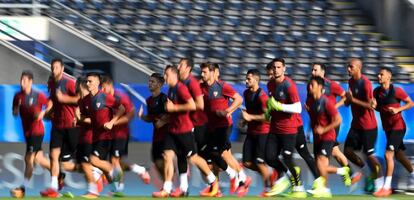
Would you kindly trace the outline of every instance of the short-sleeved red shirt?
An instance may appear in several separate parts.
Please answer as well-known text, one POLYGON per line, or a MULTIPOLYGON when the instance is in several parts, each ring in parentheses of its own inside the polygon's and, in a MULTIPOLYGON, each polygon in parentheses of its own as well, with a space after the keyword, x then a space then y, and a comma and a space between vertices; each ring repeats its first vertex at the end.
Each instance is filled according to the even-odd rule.
POLYGON ((44 134, 44 126, 42 120, 36 120, 37 116, 42 110, 42 108, 46 106, 48 101, 45 95, 41 91, 36 91, 32 89, 30 94, 26 95, 25 93, 21 91, 15 94, 13 101, 13 109, 18 108, 22 123, 24 135, 27 137, 32 135, 37 136, 44 134))
POLYGON ((393 114, 388 111, 389 107, 397 108, 401 107, 400 103, 408 97, 408 96, 404 90, 391 84, 389 89, 387 90, 381 87, 377 87, 374 91, 374 96, 377 102, 377 108, 380 113, 382 123, 384 131, 399 130, 404 130, 406 127, 404 120, 401 113, 393 114))
MULTIPOLYGON (((243 94, 245 100, 246 112, 250 114, 257 115, 262 115, 267 108, 267 107, 266 103, 268 99, 268 97, 264 91, 260 88, 255 92, 253 92, 248 89, 245 90, 243 94)), ((248 134, 268 134, 270 126, 269 122, 261 121, 250 121, 247 125, 248 128, 247 131, 248 134)))
POLYGON ((217 115, 215 111, 223 111, 229 107, 229 99, 233 97, 236 93, 232 86, 222 81, 216 81, 210 86, 206 83, 201 84, 201 89, 203 93, 204 103, 205 109, 204 109, 207 115, 208 119, 208 128, 211 130, 217 128, 229 127, 233 124, 231 116, 229 117, 222 117, 217 115))
MULTIPOLYGON (((173 134, 182 134, 187 133, 192 131, 194 127, 192 121, 191 122, 189 111, 184 111, 182 112, 178 112, 170 113, 170 115, 169 132, 173 134)), ((192 97, 188 89, 183 83, 179 82, 173 87, 170 87, 168 91, 168 98, 175 104, 184 104, 188 102, 192 97)))
MULTIPOLYGON (((351 104, 351 109, 353 118, 352 120, 351 127, 356 129, 363 130, 371 130, 377 128, 377 124, 374 112, 373 110, 365 108, 355 104, 351 104)), ((353 98, 366 102, 372 100, 373 98, 372 84, 366 76, 362 75, 362 76, 359 80, 355 80, 352 78, 348 80, 350 90, 352 91, 353 98)))
MULTIPOLYGON (((86 144, 92 144, 93 142, 93 133, 91 124, 83 123, 77 123, 79 124, 81 133, 79 139, 79 143, 86 144)), ((79 109, 82 117, 83 116, 85 118, 91 118, 91 109, 90 111, 91 105, 91 96, 89 93, 88 95, 78 100, 79 109)))
MULTIPOLYGON (((333 102, 326 96, 322 96, 320 99, 316 100, 315 99, 312 103, 308 104, 311 123, 311 125, 312 129, 316 128, 317 125, 324 127, 332 123, 334 117, 339 114, 333 102)), ((331 129, 324 133, 325 134, 319 135, 314 133, 314 137, 315 143, 318 143, 322 141, 332 141, 332 142, 336 141, 336 134, 335 129, 331 129)))
POLYGON ((56 81, 52 78, 49 79, 48 84, 48 90, 50 94, 50 98, 53 103, 53 113, 52 124, 54 128, 62 129, 65 128, 72 128, 74 123, 75 117, 75 112, 77 105, 73 104, 67 104, 61 103, 57 100, 56 95, 56 91, 59 90, 65 95, 72 96, 76 96, 75 81, 64 76, 58 81, 56 81))
MULTIPOLYGON (((203 95, 201 89, 199 81, 193 76, 191 74, 187 79, 182 82, 187 86, 187 87, 190 93, 194 100, 198 97, 203 95)), ((206 124, 208 120, 207 121, 207 117, 203 110, 198 110, 190 112, 190 116, 194 126, 201 126, 206 124)))
POLYGON ((116 101, 114 96, 107 94, 100 90, 96 95, 91 97, 91 119, 93 130, 93 141, 109 140, 113 139, 112 138, 112 131, 104 129, 104 124, 110 121, 113 117, 115 113, 115 109, 119 108, 119 102, 116 101))
MULTIPOLYGON (((277 83, 273 80, 269 81, 267 85, 268 90, 269 94, 269 97, 274 97, 278 101, 284 104, 292 104, 296 103, 300 101, 296 85, 290 78, 286 77, 281 83, 277 83)), ((296 134, 298 126, 298 118, 297 114, 288 113, 284 112, 276 111, 272 111, 271 114, 270 133, 279 134, 296 134)))
MULTIPOLYGON (((134 109, 134 106, 129 96, 125 93, 121 91, 117 90, 115 90, 114 96, 116 101, 118 102, 117 104, 123 105, 123 106, 125 109, 125 114, 129 113, 130 112, 134 109)), ((113 139, 128 139, 129 135, 129 124, 121 124, 123 125, 115 126, 114 126, 112 131, 113 133, 113 139)), ((117 111, 117 109, 115 109, 114 113, 118 112, 117 111)))

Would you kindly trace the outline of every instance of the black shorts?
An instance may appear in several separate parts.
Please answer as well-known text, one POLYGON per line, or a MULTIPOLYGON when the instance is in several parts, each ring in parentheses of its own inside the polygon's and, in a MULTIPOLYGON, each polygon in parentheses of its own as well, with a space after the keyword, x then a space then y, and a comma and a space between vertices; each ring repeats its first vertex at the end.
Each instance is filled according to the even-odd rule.
POLYGON ((152 145, 151 152, 151 156, 152 162, 155 162, 157 160, 163 160, 164 144, 164 142, 162 141, 156 141, 158 142, 153 142, 152 145))
POLYGON ((90 159, 89 158, 92 153, 93 149, 93 145, 91 144, 84 143, 80 143, 79 142, 78 147, 76 154, 76 158, 78 163, 89 163, 90 161, 90 159))
POLYGON ((194 136, 192 132, 186 132, 188 133, 174 134, 170 133, 166 134, 164 144, 164 150, 172 150, 174 151, 176 155, 184 155, 188 157, 189 157, 197 153, 194 136))
POLYGON ((328 157, 329 159, 332 154, 332 151, 335 144, 335 142, 333 141, 320 141, 322 142, 314 143, 314 152, 315 158, 318 155, 322 155, 328 157))
POLYGON ((298 132, 296 136, 296 143, 295 148, 296 148, 298 152, 300 149, 307 148, 307 144, 306 137, 305 135, 303 126, 299 126, 301 127, 298 127, 298 132))
POLYGON ((404 150, 406 149, 403 143, 403 139, 405 135, 406 131, 405 129, 403 130, 398 130, 386 131, 387 144, 386 147, 387 150, 392 151, 404 150))
POLYGON ((206 136, 207 132, 207 126, 205 125, 201 125, 203 126, 196 126, 195 125, 193 134, 194 134, 196 145, 198 154, 207 161, 209 159, 211 163, 211 157, 209 153, 208 153, 206 136))
POLYGON ((230 134, 232 129, 231 125, 230 127, 223 127, 214 129, 212 132, 207 133, 208 141, 207 140, 208 143, 207 148, 208 146, 208 151, 211 152, 217 153, 221 155, 222 152, 231 149, 231 143, 229 139, 230 134))
POLYGON ((268 134, 250 134, 248 133, 245 139, 243 147, 243 162, 264 163, 265 161, 265 147, 267 139, 268 134))
POLYGON ((293 156, 296 144, 296 135, 298 134, 277 134, 269 133, 267 138, 266 145, 265 149, 267 158, 272 157, 277 157, 282 153, 283 156, 293 156))
POLYGON ((103 160, 107 160, 108 155, 111 148, 111 140, 99 140, 93 143, 93 150, 91 155, 93 155, 99 157, 99 159, 103 160))
POLYGON ((128 154, 128 147, 129 139, 113 139, 111 143, 111 156, 119 158, 120 157, 129 155, 128 154))
POLYGON ((26 145, 26 153, 35 153, 42 150, 42 143, 44 135, 32 135, 25 137, 26 145))
POLYGON ((60 157, 61 161, 68 161, 72 159, 76 151, 78 142, 78 138, 80 134, 80 129, 78 128, 74 128, 58 129, 52 128, 50 144, 50 149, 59 148, 61 149, 61 152, 60 157))
POLYGON ((359 130, 351 128, 348 133, 345 143, 345 148, 351 148, 355 150, 359 150, 363 149, 364 153, 369 156, 375 153, 375 145, 377 137, 377 129, 369 130, 359 130))

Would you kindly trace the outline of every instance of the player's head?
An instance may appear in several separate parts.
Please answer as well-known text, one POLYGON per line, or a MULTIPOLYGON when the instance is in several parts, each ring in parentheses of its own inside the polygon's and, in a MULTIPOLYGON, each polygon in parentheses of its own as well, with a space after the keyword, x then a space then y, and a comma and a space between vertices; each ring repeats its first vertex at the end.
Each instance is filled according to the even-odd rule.
POLYGON ((312 72, 311 70, 312 76, 318 76, 323 77, 325 76, 325 72, 326 68, 325 64, 321 63, 313 63, 312 66, 312 72))
POLYGON ((33 78, 33 74, 32 72, 28 70, 24 70, 21 75, 20 81, 20 85, 22 90, 26 91, 30 90, 31 86, 32 88, 33 78))
POLYGON ((114 94, 114 88, 113 84, 114 84, 113 80, 110 76, 106 75, 102 76, 101 75, 100 81, 101 87, 103 91, 104 92, 108 94, 114 94))
POLYGON ((324 79, 322 77, 318 76, 312 76, 309 82, 309 93, 314 96, 319 96, 324 93, 322 92, 324 85, 324 79))
POLYGON ((187 78, 191 72, 193 67, 193 63, 192 59, 188 58, 181 58, 179 63, 177 67, 179 71, 179 76, 181 80, 183 80, 187 78))
POLYGON ((148 82, 148 86, 150 91, 153 92, 157 90, 160 90, 163 85, 165 81, 163 75, 159 73, 153 73, 150 77, 148 82))
POLYGON ((255 69, 251 69, 249 70, 248 71, 246 75, 246 88, 247 88, 251 89, 249 88, 257 87, 259 85, 260 79, 260 74, 259 70, 255 69))
POLYGON ((94 94, 96 94, 98 92, 100 83, 100 74, 96 72, 89 72, 86 76, 88 91, 94 94))
POLYGON ((62 76, 64 72, 64 65, 62 60, 58 58, 56 58, 51 61, 51 69, 53 77, 55 80, 59 80, 62 76))
POLYGON ((176 85, 178 81, 178 70, 176 66, 172 65, 167 65, 164 71, 164 77, 167 84, 168 85, 171 87, 176 85))
POLYGON ((381 67, 381 68, 378 73, 378 83, 381 84, 386 84, 391 82, 392 74, 392 70, 390 68, 386 67, 381 67))
POLYGON ((216 68, 213 63, 207 62, 200 65, 201 71, 201 77, 203 81, 204 82, 206 83, 211 80, 214 80, 215 76, 215 70, 216 68))
POLYGON ((272 62, 273 72, 274 78, 277 79, 284 76, 285 71, 286 69, 285 64, 285 60, 282 58, 275 58, 275 60, 274 58, 272 62))
POLYGON ((266 70, 269 80, 272 80, 274 78, 273 67, 273 61, 269 63, 266 65, 266 70))
POLYGON ((87 85, 87 82, 85 77, 79 77, 78 79, 77 77, 76 84, 76 90, 77 94, 82 95, 80 96, 85 96, 89 93, 87 85))
POLYGON ((362 66, 362 62, 361 60, 356 58, 353 58, 349 60, 347 67, 348 72, 351 77, 359 76, 361 74, 362 66))

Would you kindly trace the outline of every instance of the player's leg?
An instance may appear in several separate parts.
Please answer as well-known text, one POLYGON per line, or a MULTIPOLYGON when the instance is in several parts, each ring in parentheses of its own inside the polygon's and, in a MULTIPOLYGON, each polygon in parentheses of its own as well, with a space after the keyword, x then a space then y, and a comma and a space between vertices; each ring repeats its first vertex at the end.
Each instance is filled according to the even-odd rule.
POLYGON ((374 153, 375 153, 375 146, 377 135, 377 131, 376 129, 374 130, 364 131, 362 135, 363 139, 364 152, 367 157, 371 171, 371 176, 374 180, 375 187, 375 191, 377 191, 381 189, 384 183, 384 179, 381 165, 374 153))
POLYGON ((300 156, 302 157, 308 166, 315 179, 320 176, 319 175, 318 171, 316 168, 315 160, 311 155, 307 147, 307 143, 304 131, 303 126, 299 126, 301 127, 298 127, 298 132, 296 138, 296 143, 295 147, 300 156))

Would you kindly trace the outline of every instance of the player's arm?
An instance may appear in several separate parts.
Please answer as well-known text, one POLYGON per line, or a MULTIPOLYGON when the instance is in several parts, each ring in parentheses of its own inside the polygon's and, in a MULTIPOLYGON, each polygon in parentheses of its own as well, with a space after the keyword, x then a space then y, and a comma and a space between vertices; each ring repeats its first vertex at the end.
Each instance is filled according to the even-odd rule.
POLYGON ((196 105, 193 99, 194 98, 190 98, 192 97, 188 98, 185 104, 174 104, 169 98, 165 104, 165 108, 167 112, 177 112, 188 111, 192 111, 196 110, 196 105))
POLYGON ((240 106, 243 102, 243 97, 242 99, 241 95, 236 92, 231 98, 233 100, 231 104, 228 108, 224 110, 226 116, 230 116, 236 109, 240 107, 240 106))
POLYGON ((242 110, 242 117, 244 120, 249 122, 250 121, 267 121, 266 117, 265 116, 266 111, 267 113, 267 109, 266 109, 263 114, 255 114, 257 115, 247 113, 247 111, 246 110, 242 110))
POLYGON ((17 94, 13 99, 13 101, 12 112, 13 116, 17 116, 19 113, 19 108, 21 103, 19 99, 17 98, 17 94))
POLYGON ((396 96, 397 98, 402 100, 405 104, 402 106, 397 108, 395 107, 389 107, 388 109, 392 114, 396 114, 405 110, 407 110, 413 107, 414 105, 413 101, 412 100, 402 89, 398 89, 397 91, 396 89, 396 96))
POLYGON ((125 109, 123 105, 121 104, 119 104, 117 110, 117 111, 110 121, 105 123, 104 126, 105 129, 110 130, 112 129, 116 121, 120 119, 125 112, 125 109))
POLYGON ((368 109, 373 109, 374 106, 373 105, 375 102, 376 101, 371 98, 370 97, 367 101, 363 101, 353 97, 352 92, 348 92, 347 94, 346 92, 346 97, 347 101, 348 101, 352 104, 354 104, 362 107, 368 109))
POLYGON ((128 124, 130 120, 134 117, 135 109, 133 106, 127 113, 126 111, 124 115, 123 115, 116 121, 114 125, 117 125, 128 124))
POLYGON ((338 96, 340 96, 340 100, 335 104, 335 108, 338 108, 344 105, 347 98, 346 97, 346 92, 344 91, 338 96))
POLYGON ((204 109, 204 102, 203 95, 200 95, 194 98, 196 99, 194 99, 196 106, 196 110, 200 110, 203 111, 204 109))
POLYGON ((162 115, 157 119, 155 119, 154 126, 155 124, 155 128, 160 128, 169 123, 169 116, 168 114, 164 114, 162 115))
POLYGON ((77 104, 78 100, 79 102, 80 96, 81 95, 76 94, 73 96, 63 94, 60 90, 57 90, 56 92, 56 96, 57 100, 61 103, 68 104, 77 104))
MULTIPOLYGON (((146 122, 152 122, 154 121, 154 117, 153 116, 148 114, 149 115, 144 115, 144 112, 143 105, 141 105, 140 108, 137 113, 137 117, 142 120, 146 122)), ((149 109, 147 105, 147 110, 149 109)), ((148 102, 147 103, 148 105, 148 102)))
POLYGON ((334 129, 339 126, 342 120, 342 119, 339 113, 336 113, 333 117, 332 122, 326 126, 322 127, 323 126, 317 126, 314 131, 317 134, 321 135, 325 133, 330 130, 334 129))

